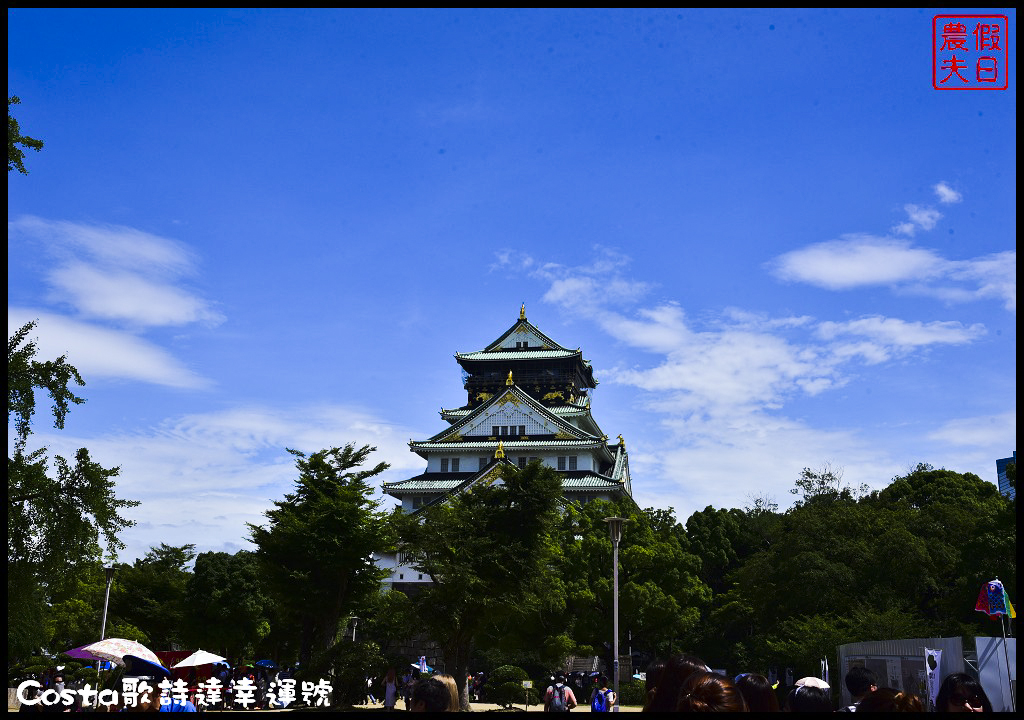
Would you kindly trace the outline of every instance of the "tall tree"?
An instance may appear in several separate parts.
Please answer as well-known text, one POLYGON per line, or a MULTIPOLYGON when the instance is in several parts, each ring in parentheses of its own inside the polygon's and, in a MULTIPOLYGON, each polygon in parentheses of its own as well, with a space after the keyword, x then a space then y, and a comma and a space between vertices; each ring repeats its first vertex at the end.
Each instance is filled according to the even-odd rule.
POLYGON ((299 475, 293 491, 266 513, 268 526, 249 525, 251 536, 264 567, 271 590, 281 606, 296 623, 301 634, 300 661, 306 667, 317 654, 325 653, 337 644, 347 616, 355 614, 361 600, 370 594, 378 592, 384 575, 373 563, 371 555, 385 546, 387 539, 386 515, 378 510, 379 502, 373 499, 373 489, 366 481, 387 469, 388 464, 382 462, 368 469, 359 469, 376 448, 349 444, 343 448, 335 447, 308 455, 292 449, 299 475))
POLYGON ((86 448, 76 451, 73 463, 55 455, 55 471, 50 471, 46 447, 29 451, 27 447, 36 408, 36 392, 45 391, 51 398, 55 427, 61 430, 71 405, 85 402, 70 389, 70 384, 85 385, 80 373, 63 357, 48 361, 37 361, 37 345, 27 337, 36 324, 31 321, 9 338, 8 357, 8 420, 14 439, 8 459, 8 623, 14 629, 8 653, 23 654, 42 641, 43 624, 36 621, 40 603, 53 598, 62 583, 74 578, 76 571, 100 560, 102 551, 112 554, 125 547, 116 534, 135 523, 119 514, 139 503, 116 498, 114 478, 119 474, 118 468, 105 468, 92 460, 86 448))
POLYGON ((148 550, 145 556, 131 564, 117 564, 111 593, 110 606, 111 621, 117 624, 136 628, 145 634, 147 643, 155 650, 170 650, 185 643, 186 587, 192 574, 188 566, 196 556, 194 545, 170 546, 162 543, 148 550))
POLYGON ((11 113, 11 106, 21 102, 17 96, 9 96, 8 103, 8 149, 9 171, 16 169, 23 174, 27 174, 28 170, 24 166, 25 153, 19 146, 25 147, 40 151, 44 142, 21 134, 19 123, 11 113))
POLYGON ((201 553, 196 559, 194 570, 187 582, 185 597, 185 624, 187 637, 198 647, 208 648, 236 660, 251 657, 262 639, 269 634, 271 605, 259 560, 255 553, 243 550, 232 555, 222 552, 201 553))
POLYGON ((467 698, 464 689, 474 643, 486 636, 515 637, 520 627, 530 624, 553 603, 557 604, 563 591, 553 563, 559 554, 556 529, 561 516, 561 481, 556 472, 535 462, 520 470, 509 465, 497 466, 489 479, 441 504, 433 505, 414 515, 402 515, 398 510, 394 516, 401 542, 400 547, 415 569, 430 576, 432 582, 413 598, 423 630, 442 647, 446 662, 455 677, 464 704, 467 698))

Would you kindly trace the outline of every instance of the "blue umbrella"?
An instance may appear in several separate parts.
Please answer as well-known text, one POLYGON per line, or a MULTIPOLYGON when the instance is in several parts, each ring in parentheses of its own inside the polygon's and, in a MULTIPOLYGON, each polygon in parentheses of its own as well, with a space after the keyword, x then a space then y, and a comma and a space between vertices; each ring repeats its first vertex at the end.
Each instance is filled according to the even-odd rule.
POLYGON ((269 659, 265 659, 259 661, 255 663, 255 666, 264 668, 269 669, 277 669, 278 665, 273 661, 269 659))
POLYGON ((171 677, 171 672, 166 668, 161 665, 133 655, 125 655, 123 659, 126 667, 126 675, 130 677, 135 676, 167 677, 171 677))

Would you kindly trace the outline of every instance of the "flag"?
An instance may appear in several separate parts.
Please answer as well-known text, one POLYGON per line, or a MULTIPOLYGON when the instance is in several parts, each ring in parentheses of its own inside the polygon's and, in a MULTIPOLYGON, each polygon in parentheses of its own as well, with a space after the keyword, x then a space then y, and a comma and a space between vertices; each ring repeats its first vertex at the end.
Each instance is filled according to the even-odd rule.
POLYGON ((941 671, 941 661, 942 649, 925 649, 925 660, 927 683, 927 690, 932 709, 934 708, 936 699, 942 678, 941 671))
POLYGON ((1017 616, 1002 583, 996 579, 987 583, 981 588, 976 604, 975 610, 986 613, 991 619, 1001 615, 1005 615, 1011 619, 1017 616))

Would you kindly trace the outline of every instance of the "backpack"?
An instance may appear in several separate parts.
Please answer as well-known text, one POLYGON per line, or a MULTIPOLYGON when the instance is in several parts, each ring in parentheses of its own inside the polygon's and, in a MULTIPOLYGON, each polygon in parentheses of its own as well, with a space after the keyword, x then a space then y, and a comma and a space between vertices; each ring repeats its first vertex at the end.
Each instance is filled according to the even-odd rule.
POLYGON ((607 691, 603 691, 597 688, 594 693, 591 703, 591 712, 609 712, 607 691))
POLYGON ((568 712, 565 693, 565 686, 557 683, 553 688, 552 696, 549 705, 549 712, 568 712))

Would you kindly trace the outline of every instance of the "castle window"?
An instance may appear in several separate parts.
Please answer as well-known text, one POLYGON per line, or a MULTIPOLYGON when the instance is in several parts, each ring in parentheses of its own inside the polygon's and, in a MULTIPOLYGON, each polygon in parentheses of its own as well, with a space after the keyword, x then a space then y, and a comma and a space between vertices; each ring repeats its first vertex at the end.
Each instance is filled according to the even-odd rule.
POLYGON ((477 468, 481 470, 485 468, 487 464, 488 460, 486 457, 480 457, 479 459, 478 457, 479 464, 479 468, 477 468))
POLYGON ((560 471, 566 471, 566 456, 559 456, 557 459, 557 469, 560 471))
POLYGON ((518 458, 518 464, 519 468, 523 469, 526 468, 527 464, 527 457, 523 456, 519 457, 518 458))
POLYGON ((449 468, 449 458, 441 458, 440 463, 440 472, 448 472, 449 468))
POLYGON ((499 433, 499 426, 492 426, 492 436, 497 436, 499 433))
POLYGON ((577 456, 568 456, 568 468, 570 471, 577 470, 577 456))
POLYGON ((519 426, 519 435, 522 436, 526 435, 526 426, 519 426))
MULTIPOLYGON (((451 461, 451 472, 459 472, 460 464, 460 458, 453 458, 451 461)), ((571 459, 575 462, 575 457, 571 459)))

